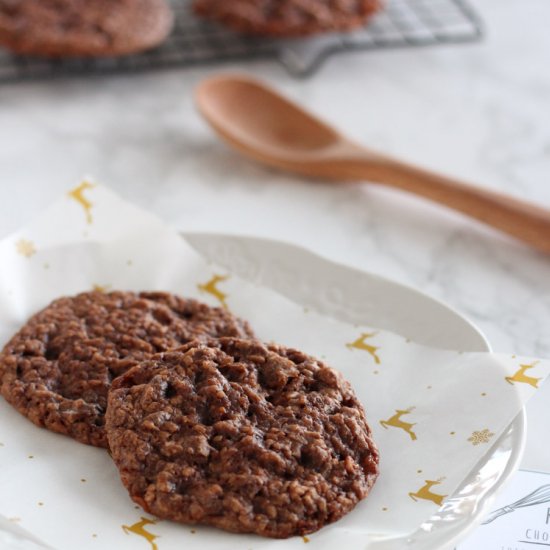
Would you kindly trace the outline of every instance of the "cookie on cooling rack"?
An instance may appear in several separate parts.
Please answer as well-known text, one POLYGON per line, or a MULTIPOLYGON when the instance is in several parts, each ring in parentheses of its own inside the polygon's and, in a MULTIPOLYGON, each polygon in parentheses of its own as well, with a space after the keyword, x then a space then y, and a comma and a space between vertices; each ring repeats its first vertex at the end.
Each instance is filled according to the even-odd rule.
POLYGON ((152 48, 163 42, 170 32, 173 24, 173 13, 165 0, 0 0, 0 44, 18 54, 23 54, 48 57, 91 57, 116 56, 134 53, 152 48))
POLYGON ((108 390, 113 380, 141 361, 161 351, 177 347, 192 340, 224 336, 255 337, 248 324, 223 309, 211 307, 196 301, 161 292, 89 292, 57 300, 31 318, 26 324, 7 344, 0 355, 0 371, 1 393, 8 402, 37 425, 72 437, 83 443, 107 447, 104 421, 108 390))
POLYGON ((350 30, 364 25, 381 7, 381 0, 205 0, 195 0, 193 6, 196 13, 204 18, 219 22, 240 33, 271 36, 302 36, 325 32, 350 30))
POLYGON ((160 517, 188 524, 205 524, 231 531, 280 538, 310 533, 342 517, 368 494, 378 475, 378 454, 362 407, 348 383, 338 374, 321 362, 297 350, 233 338, 223 338, 206 343, 192 342, 179 349, 159 354, 135 367, 114 381, 109 393, 106 426, 111 453, 132 499, 150 513, 160 517))

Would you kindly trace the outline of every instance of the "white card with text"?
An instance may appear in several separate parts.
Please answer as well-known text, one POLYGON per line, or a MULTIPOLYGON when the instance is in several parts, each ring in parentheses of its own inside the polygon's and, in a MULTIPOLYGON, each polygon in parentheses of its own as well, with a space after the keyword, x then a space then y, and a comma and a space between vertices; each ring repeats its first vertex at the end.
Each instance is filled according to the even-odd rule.
POLYGON ((476 529, 456 550, 521 550, 550 549, 550 473, 544 473, 519 470, 495 503, 492 511, 485 519, 483 524, 476 529))

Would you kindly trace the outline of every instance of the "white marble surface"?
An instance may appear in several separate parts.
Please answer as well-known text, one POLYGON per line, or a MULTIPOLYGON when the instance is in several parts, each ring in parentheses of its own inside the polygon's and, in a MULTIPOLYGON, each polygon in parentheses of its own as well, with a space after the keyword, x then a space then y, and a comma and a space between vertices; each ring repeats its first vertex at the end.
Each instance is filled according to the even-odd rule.
MULTIPOLYGON (((216 68, 203 69, 178 70, 135 76, 2 86, 0 90, 0 235, 5 235, 26 221, 86 173, 183 229, 265 236, 298 243, 329 257, 410 284, 451 304, 475 322, 487 335, 495 350, 550 357, 550 260, 467 219, 407 196, 366 184, 331 185, 278 174, 244 161, 220 144, 194 111, 191 89, 216 68)), ((295 80, 274 62, 261 62, 219 66, 219 70, 242 70, 269 81, 369 146, 453 175, 550 206, 550 69, 550 3, 546 0, 485 0, 476 6, 487 22, 487 39, 481 44, 416 50, 352 54, 333 58, 317 75, 306 81, 295 80)), ((548 382, 528 407, 529 437, 523 467, 550 471, 546 420, 550 415, 550 387, 548 382)))

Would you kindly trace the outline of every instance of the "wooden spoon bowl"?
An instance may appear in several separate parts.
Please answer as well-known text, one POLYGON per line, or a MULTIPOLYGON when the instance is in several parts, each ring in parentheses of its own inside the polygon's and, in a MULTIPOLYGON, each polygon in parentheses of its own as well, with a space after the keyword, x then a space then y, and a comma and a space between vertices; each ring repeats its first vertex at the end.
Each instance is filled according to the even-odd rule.
POLYGON ((356 144, 319 119, 258 81, 244 76, 225 75, 209 79, 200 84, 196 91, 196 103, 203 116, 227 143, 252 159, 276 168, 313 177, 338 181, 365 180, 394 187, 423 197, 463 213, 512 236, 546 253, 550 253, 550 211, 507 195, 480 188, 380 154, 356 144))

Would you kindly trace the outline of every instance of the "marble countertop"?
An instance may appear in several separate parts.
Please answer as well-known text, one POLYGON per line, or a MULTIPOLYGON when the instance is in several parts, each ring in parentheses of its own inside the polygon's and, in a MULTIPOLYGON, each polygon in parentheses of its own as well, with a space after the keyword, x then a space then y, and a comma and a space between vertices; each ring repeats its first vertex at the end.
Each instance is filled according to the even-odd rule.
MULTIPOLYGON (((349 54, 333 57, 312 79, 294 80, 275 62, 256 62, 97 79, 80 79, 0 87, 0 237, 18 228, 87 173, 184 230, 207 231, 263 236, 297 243, 330 258, 412 285, 452 305, 482 328, 495 350, 550 357, 550 260, 466 218, 406 195, 368 184, 327 184, 274 173, 241 159, 217 141, 193 109, 193 86, 216 69, 242 71, 267 80, 370 147, 487 187, 516 195, 550 207, 550 112, 547 101, 550 96, 550 4, 545 0, 486 0, 477 7, 487 24, 487 37, 483 43, 422 49, 349 54)), ((528 444, 522 467, 550 471, 550 447, 546 438, 550 406, 549 382, 528 405, 528 444)))

